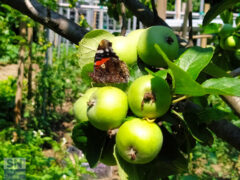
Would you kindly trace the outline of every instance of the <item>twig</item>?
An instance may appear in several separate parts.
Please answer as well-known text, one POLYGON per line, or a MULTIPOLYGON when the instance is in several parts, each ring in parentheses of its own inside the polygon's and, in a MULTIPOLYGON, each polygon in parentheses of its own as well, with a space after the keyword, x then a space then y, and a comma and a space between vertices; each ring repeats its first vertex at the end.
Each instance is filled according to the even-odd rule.
POLYGON ((188 45, 186 46, 191 47, 194 45, 193 40, 193 33, 192 18, 192 0, 188 0, 189 14, 188 13, 189 28, 189 34, 188 45))
POLYGON ((120 3, 121 9, 121 16, 122 20, 121 35, 124 36, 126 34, 127 26, 126 9, 125 6, 123 2, 120 3))
POLYGON ((179 98, 172 101, 172 104, 174 104, 186 99, 190 97, 187 96, 183 96, 179 98))
POLYGON ((151 0, 151 3, 153 11, 154 19, 154 23, 156 21, 157 22, 159 17, 158 14, 156 7, 155 0, 151 0))

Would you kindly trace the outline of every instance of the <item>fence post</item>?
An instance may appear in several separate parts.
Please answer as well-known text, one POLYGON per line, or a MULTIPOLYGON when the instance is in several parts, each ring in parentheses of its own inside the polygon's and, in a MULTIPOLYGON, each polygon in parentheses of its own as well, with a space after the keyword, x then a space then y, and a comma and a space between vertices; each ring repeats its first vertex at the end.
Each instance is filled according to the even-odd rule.
POLYGON ((164 21, 166 18, 167 4, 167 0, 157 0, 157 6, 158 16, 162 18, 164 21))
MULTIPOLYGON (((201 47, 205 48, 207 44, 207 38, 202 38, 201 41, 201 47)), ((209 3, 205 3, 204 6, 204 13, 206 13, 210 8, 210 4, 209 3)))
POLYGON ((179 20, 180 18, 181 20, 181 0, 176 0, 175 3, 175 18, 179 20))
MULTIPOLYGON (((59 34, 58 36, 57 40, 58 38, 57 52, 57 57, 60 58, 61 50, 61 40, 62 38, 59 34)), ((62 16, 63 12, 63 9, 60 5, 59 10, 59 14, 61 14, 62 16)), ((59 4, 63 3, 62 2, 62 0, 59 0, 59 4)))

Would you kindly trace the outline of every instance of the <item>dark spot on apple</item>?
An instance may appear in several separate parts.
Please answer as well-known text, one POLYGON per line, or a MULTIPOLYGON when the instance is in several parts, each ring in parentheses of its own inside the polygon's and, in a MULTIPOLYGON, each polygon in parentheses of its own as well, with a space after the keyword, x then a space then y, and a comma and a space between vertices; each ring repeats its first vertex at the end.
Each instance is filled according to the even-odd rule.
POLYGON ((166 38, 166 42, 170 45, 175 41, 169 36, 166 38))
POLYGON ((157 100, 156 99, 153 93, 153 92, 146 92, 144 95, 143 99, 141 103, 141 108, 143 111, 144 103, 153 103, 157 100))
POLYGON ((95 104, 95 100, 90 100, 87 102, 88 108, 88 109, 94 106, 95 104))
POLYGON ((132 147, 131 146, 128 154, 129 155, 131 160, 135 160, 136 158, 137 151, 132 147))

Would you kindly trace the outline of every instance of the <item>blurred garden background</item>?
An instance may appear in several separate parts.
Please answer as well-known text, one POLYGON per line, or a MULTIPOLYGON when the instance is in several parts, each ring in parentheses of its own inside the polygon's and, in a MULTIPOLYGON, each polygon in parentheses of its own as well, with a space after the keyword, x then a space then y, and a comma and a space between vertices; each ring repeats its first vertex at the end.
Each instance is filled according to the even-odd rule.
MULTIPOLYGON (((26 158, 26 179, 110 179, 119 179, 115 168, 101 164, 94 169, 90 169, 84 156, 75 146, 71 138, 72 129, 76 123, 72 110, 73 103, 84 93, 88 85, 82 81, 79 60, 78 46, 34 20, 0 1, 0 148, 0 179, 4 179, 4 158, 26 158)), ((144 28, 144 26, 132 12, 125 9, 125 14, 120 14, 119 7, 115 7, 115 1, 79 0, 39 0, 38 2, 71 20, 90 31, 94 29, 104 29, 115 34, 121 34, 124 26, 126 34, 135 29, 144 28)), ((169 177, 169 179, 230 179, 237 180, 240 176, 240 152, 214 135, 214 143, 210 146, 202 146, 198 143, 193 150, 188 173, 169 177)), ((199 46, 216 45, 216 31, 202 28, 201 24, 204 15, 214 2, 201 0, 192 0, 193 43, 199 46)), ((159 11, 159 15, 180 35, 187 39, 189 38, 188 32, 184 32, 184 28, 189 26, 185 20, 186 9, 190 9, 187 0, 165 0, 166 7, 159 11)), ((238 3, 229 11, 213 20, 217 24, 231 24, 236 27, 235 19, 239 16, 240 3, 238 3)), ((211 95, 210 99, 214 107, 231 113, 231 122, 240 128, 240 120, 223 100, 217 96, 211 95)), ((151 2, 146 0, 140 1, 151 9, 151 2)))

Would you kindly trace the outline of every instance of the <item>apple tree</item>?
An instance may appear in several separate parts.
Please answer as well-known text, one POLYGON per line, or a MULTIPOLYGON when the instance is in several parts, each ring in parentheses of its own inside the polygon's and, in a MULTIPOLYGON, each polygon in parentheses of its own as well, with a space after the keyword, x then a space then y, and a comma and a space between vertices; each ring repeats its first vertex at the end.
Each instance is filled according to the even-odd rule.
POLYGON ((240 151, 240 129, 231 123, 230 112, 216 107, 211 100, 212 96, 219 97, 225 100, 239 118, 240 116, 240 95, 239 64, 240 37, 239 33, 240 25, 239 17, 235 19, 236 27, 231 26, 232 22, 229 14, 224 11, 239 2, 238 0, 227 1, 223 0, 213 6, 204 17, 203 24, 204 32, 214 34, 213 42, 216 46, 205 48, 194 46, 181 46, 182 39, 174 34, 167 24, 157 15, 153 2, 151 10, 142 3, 136 0, 122 0, 128 10, 142 22, 146 28, 132 33, 125 37, 115 37, 110 33, 103 30, 95 30, 88 32, 87 30, 44 6, 35 0, 1 0, 1 3, 5 3, 55 31, 79 46, 79 60, 81 67, 81 83, 86 86, 86 92, 74 105, 74 113, 78 122, 73 130, 72 137, 74 142, 84 153, 91 167, 95 166, 99 161, 111 165, 117 164, 121 179, 155 179, 166 178, 171 175, 183 173, 188 171, 188 165, 191 160, 191 153, 196 144, 199 143, 204 146, 211 146, 214 140, 213 133, 240 151), (113 71, 107 63, 115 62, 114 58, 118 60, 116 70, 121 69, 114 74, 127 71, 127 82, 95 82, 103 77, 93 78, 97 69, 105 69, 104 74, 107 70, 113 71), (222 26, 209 23, 220 13, 227 25, 222 26), (96 62, 96 54, 101 52, 108 54, 108 59, 100 58, 103 62, 98 66, 96 62), (109 49, 98 49, 103 39, 111 44, 109 49), (120 65, 125 63, 124 67, 120 65))

